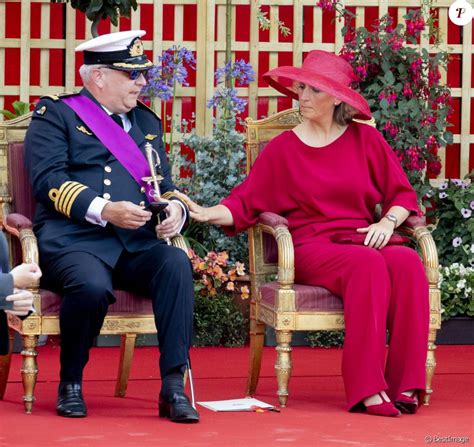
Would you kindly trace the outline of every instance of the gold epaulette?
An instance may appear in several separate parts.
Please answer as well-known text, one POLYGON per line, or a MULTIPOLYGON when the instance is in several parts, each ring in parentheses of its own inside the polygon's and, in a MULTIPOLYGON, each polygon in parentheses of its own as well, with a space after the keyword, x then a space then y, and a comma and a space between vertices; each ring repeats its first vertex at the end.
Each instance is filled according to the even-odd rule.
POLYGON ((373 117, 369 120, 356 119, 354 117, 352 120, 358 123, 366 124, 372 126, 372 127, 376 127, 376 122, 374 118, 373 117))
POLYGON ((61 98, 79 94, 79 92, 62 92, 64 93, 59 93, 55 95, 45 95, 40 97, 40 99, 44 99, 46 98, 54 100, 52 101, 57 101, 61 98))
POLYGON ((49 191, 48 195, 54 204, 56 210, 61 213, 69 217, 70 217, 71 210, 74 202, 80 193, 88 187, 76 181, 67 181, 61 185, 59 189, 54 188, 49 191))
POLYGON ((137 102, 137 106, 144 109, 149 111, 159 119, 161 120, 161 118, 153 109, 148 106, 143 102, 139 100, 137 102))

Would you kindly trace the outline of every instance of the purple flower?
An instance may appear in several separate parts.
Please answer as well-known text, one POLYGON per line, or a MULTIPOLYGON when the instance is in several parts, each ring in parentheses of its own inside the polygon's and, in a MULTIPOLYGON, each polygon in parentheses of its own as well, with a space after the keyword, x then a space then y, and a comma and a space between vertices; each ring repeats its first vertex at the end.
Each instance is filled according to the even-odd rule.
POLYGON ((452 242, 453 247, 457 248, 458 247, 462 244, 462 239, 461 237, 457 237, 453 239, 452 242))
POLYGON ((212 98, 208 101, 207 108, 219 108, 229 110, 235 114, 245 112, 246 101, 244 99, 237 97, 237 90, 233 88, 219 88, 215 93, 212 98))
POLYGON ((246 63, 242 58, 241 60, 235 61, 233 64, 229 62, 222 67, 218 68, 215 73, 215 78, 218 83, 222 83, 228 75, 233 81, 237 81, 241 85, 247 85, 251 82, 255 80, 255 73, 250 63, 246 63))
MULTIPOLYGON (((233 87, 226 87, 220 86, 216 91, 212 98, 208 102, 207 106, 210 108, 216 108, 230 112, 234 116, 245 111, 247 101, 237 96, 237 90, 233 87)), ((233 86, 237 82, 241 85, 246 85, 255 80, 255 74, 251 65, 242 59, 230 64, 230 62, 221 67, 216 70, 215 75, 216 82, 219 84, 223 83, 226 77, 230 76, 233 86)))
POLYGON ((439 195, 439 198, 442 199, 446 198, 448 195, 447 193, 443 192, 442 191, 439 195))
POLYGON ((448 182, 443 182, 439 187, 440 190, 444 190, 448 188, 448 182))
POLYGON ((451 180, 454 185, 458 186, 462 186, 463 182, 461 179, 453 179, 451 180))
POLYGON ((178 46, 173 46, 165 51, 162 56, 158 57, 158 64, 148 71, 148 82, 143 88, 141 94, 147 96, 158 97, 163 100, 169 100, 173 95, 173 91, 176 84, 185 86, 189 85, 187 81, 188 72, 186 66, 195 69, 196 62, 193 52, 185 48, 181 48, 178 46))
POLYGON ((461 210, 461 214, 462 214, 464 218, 470 218, 472 214, 472 211, 471 210, 466 208, 462 208, 461 210))
POLYGON ((474 210, 474 200, 470 202, 470 208, 474 210))

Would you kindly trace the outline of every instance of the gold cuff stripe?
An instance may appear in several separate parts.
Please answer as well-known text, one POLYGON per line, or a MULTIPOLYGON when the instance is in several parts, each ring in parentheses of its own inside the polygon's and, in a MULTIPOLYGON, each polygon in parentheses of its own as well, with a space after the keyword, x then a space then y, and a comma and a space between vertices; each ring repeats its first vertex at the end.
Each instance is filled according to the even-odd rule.
POLYGON ((69 190, 66 196, 65 196, 61 211, 62 212, 69 217, 70 215, 70 210, 72 206, 72 204, 77 196, 79 192, 83 191, 86 187, 82 185, 78 184, 80 185, 75 185, 71 188, 69 190))
POLYGON ((65 213, 69 218, 70 216, 71 210, 74 202, 79 194, 86 189, 87 189, 87 187, 82 185, 81 187, 75 190, 75 192, 71 193, 71 196, 68 202, 68 204, 65 213))
POLYGON ((64 201, 66 200, 66 196, 69 192, 70 190, 76 186, 77 186, 77 183, 69 181, 65 183, 60 187, 59 194, 57 200, 57 210, 61 212, 63 212, 64 206, 64 201))
POLYGON ((49 195, 50 199, 54 202, 55 208, 57 211, 69 217, 73 203, 77 197, 83 190, 88 188, 79 182, 68 181, 61 185, 60 190, 54 189, 50 189, 49 195))

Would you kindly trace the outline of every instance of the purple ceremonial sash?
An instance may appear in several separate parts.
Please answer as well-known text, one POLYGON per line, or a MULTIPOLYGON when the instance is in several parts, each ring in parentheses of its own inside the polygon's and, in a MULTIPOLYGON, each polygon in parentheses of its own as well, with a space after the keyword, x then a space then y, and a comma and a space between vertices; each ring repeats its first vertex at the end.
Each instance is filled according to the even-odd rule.
POLYGON ((104 145, 117 159, 133 177, 140 187, 144 187, 148 198, 153 199, 152 186, 143 181, 142 178, 150 175, 148 163, 144 155, 136 143, 124 129, 111 119, 101 107, 89 98, 83 95, 74 95, 62 99, 63 102, 73 110, 104 145))

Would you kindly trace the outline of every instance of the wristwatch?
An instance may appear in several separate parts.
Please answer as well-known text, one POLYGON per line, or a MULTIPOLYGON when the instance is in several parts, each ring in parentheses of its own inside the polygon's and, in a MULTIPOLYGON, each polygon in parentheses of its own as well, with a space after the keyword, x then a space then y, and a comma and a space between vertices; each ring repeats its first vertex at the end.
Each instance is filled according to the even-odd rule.
POLYGON ((398 220, 397 217, 393 214, 389 213, 384 216, 384 217, 393 223, 394 223, 394 228, 397 228, 398 224, 398 220))

